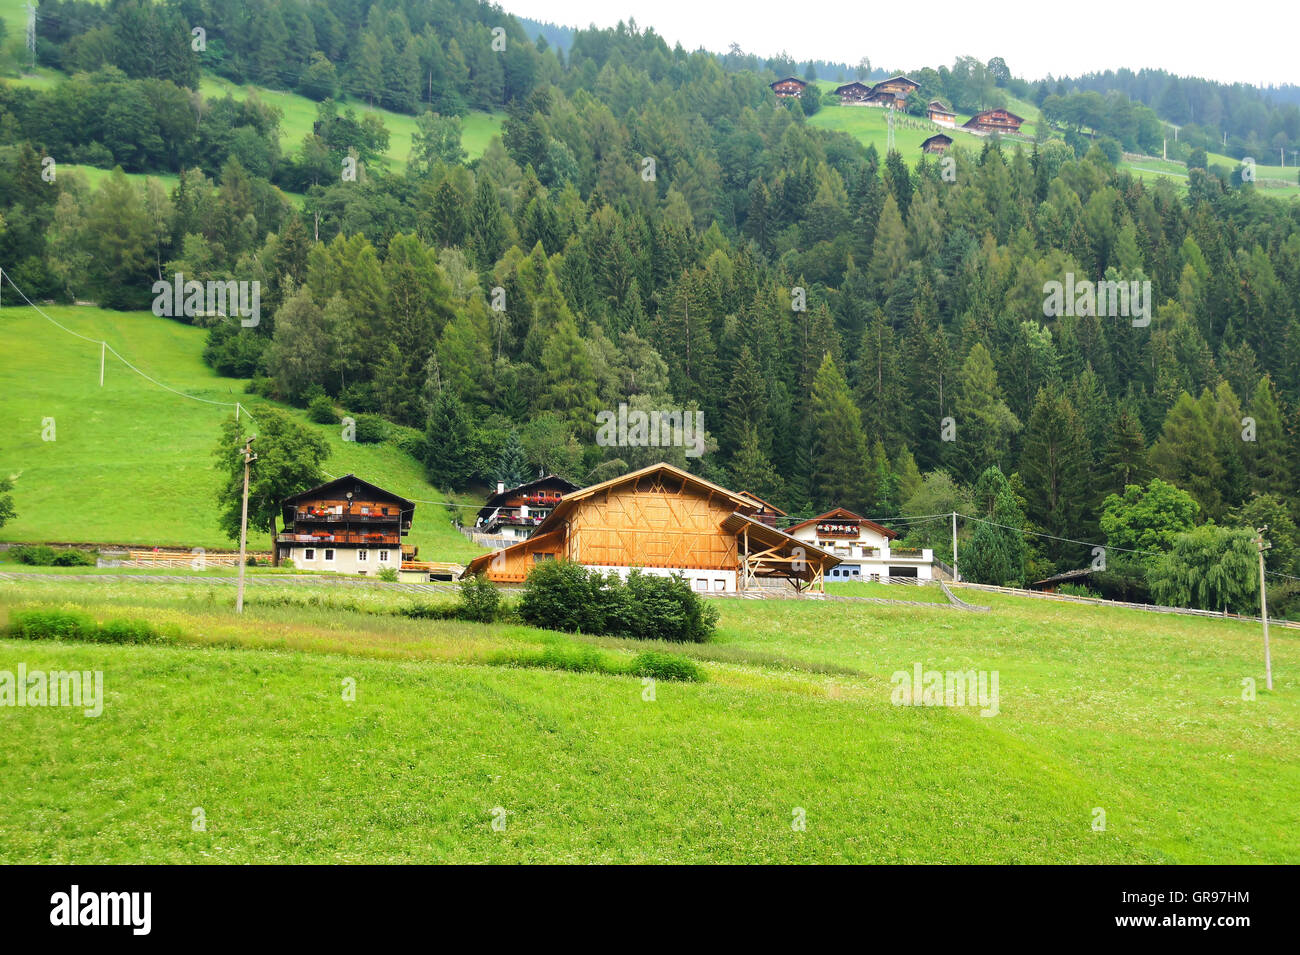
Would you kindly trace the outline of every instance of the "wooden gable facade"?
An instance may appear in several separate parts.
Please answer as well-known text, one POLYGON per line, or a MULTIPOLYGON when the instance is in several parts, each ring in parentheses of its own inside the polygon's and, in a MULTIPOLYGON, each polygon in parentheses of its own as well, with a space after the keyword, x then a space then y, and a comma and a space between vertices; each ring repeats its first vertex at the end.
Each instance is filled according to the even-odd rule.
POLYGON ((275 563, 292 558, 297 566, 341 572, 363 572, 388 566, 401 566, 403 546, 400 539, 409 534, 415 503, 355 476, 350 474, 286 498, 282 503, 283 532, 276 536, 275 563))
MULTIPOLYGON (((663 462, 567 495, 529 539, 473 560, 464 575, 482 573, 499 583, 521 583, 535 564, 550 559, 568 559, 592 568, 622 573, 634 567, 653 573, 679 573, 691 580, 695 589, 713 592, 736 592, 745 574, 742 558, 742 523, 764 526, 764 513, 774 509, 750 495, 736 493, 663 462)), ((809 548, 777 530, 780 541, 754 562, 753 576, 785 576, 800 587, 820 580, 826 565, 839 560, 815 547, 809 548)))
POLYGON ((1024 119, 1004 108, 1000 107, 983 111, 974 116, 964 124, 964 128, 970 129, 984 133, 1000 132, 1017 133, 1024 119))
POLYGON ((839 96, 842 104, 855 104, 865 102, 871 92, 871 87, 856 81, 836 87, 834 94, 839 96))
POLYGON ((930 137, 922 142, 921 147, 924 153, 942 154, 946 152, 953 142, 953 138, 941 133, 930 137))
POLYGON ((787 98, 799 98, 807 84, 803 80, 793 77, 788 77, 771 83, 770 87, 778 97, 787 98))

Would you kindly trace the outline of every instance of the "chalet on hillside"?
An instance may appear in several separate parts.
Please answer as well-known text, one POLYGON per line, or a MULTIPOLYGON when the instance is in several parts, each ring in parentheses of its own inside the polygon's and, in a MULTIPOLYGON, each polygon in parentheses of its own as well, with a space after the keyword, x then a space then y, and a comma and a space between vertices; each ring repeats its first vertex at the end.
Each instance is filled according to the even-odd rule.
POLYGON ((941 133, 932 136, 923 141, 921 148, 925 153, 936 154, 944 154, 954 141, 951 137, 941 133))
POLYGON ((565 494, 577 490, 577 486, 557 475, 546 475, 507 490, 500 482, 496 491, 478 512, 474 531, 476 536, 514 540, 526 540, 549 514, 552 508, 557 505, 565 494))
POLYGON ((742 491, 739 496, 747 498, 759 505, 760 509, 751 516, 762 522, 775 527, 779 518, 787 516, 785 512, 751 492, 742 491))
POLYGON ((410 532, 415 503, 350 474, 285 499, 282 503, 284 531, 276 536, 275 563, 291 558, 297 568, 345 573, 370 574, 386 568, 400 569, 403 558, 402 538, 410 532))
POLYGON ((923 580, 933 579, 933 553, 931 549, 904 549, 891 545, 899 534, 844 508, 836 508, 821 515, 786 528, 786 534, 836 556, 840 562, 828 572, 831 579, 864 579, 913 578, 923 580))
POLYGON ((979 112, 964 124, 964 128, 985 134, 997 132, 1002 133, 1017 133, 1024 119, 1004 108, 999 107, 979 112))
POLYGON ((751 494, 734 492, 666 463, 659 463, 565 495, 529 538, 471 561, 463 576, 483 573, 494 582, 521 583, 538 562, 566 558, 591 568, 624 576, 633 568, 658 576, 682 575, 696 592, 735 593, 757 589, 765 580, 787 583, 799 591, 822 590, 826 573, 841 559, 816 545, 796 539, 766 522, 767 514, 776 510, 751 494))
POLYGON ((927 115, 930 120, 938 125, 955 129, 956 123, 956 113, 941 101, 936 99, 929 102, 927 109, 927 115))
POLYGON ((866 100, 867 104, 896 109, 903 109, 910 94, 919 88, 919 84, 905 76, 899 75, 881 81, 873 86, 866 100))
POLYGON ((804 89, 807 85, 804 81, 794 77, 788 77, 771 83, 770 87, 779 98, 800 98, 804 89))
POLYGON ((839 96, 842 105, 856 105, 864 103, 871 93, 871 87, 856 81, 836 87, 834 94, 839 96))

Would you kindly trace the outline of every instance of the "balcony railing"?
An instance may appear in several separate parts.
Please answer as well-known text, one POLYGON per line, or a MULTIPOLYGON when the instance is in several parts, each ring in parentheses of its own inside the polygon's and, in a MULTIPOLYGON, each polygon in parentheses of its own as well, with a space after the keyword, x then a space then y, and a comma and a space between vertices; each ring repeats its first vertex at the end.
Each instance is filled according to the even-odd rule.
MULTIPOLYGON (((372 512, 368 513, 357 511, 338 513, 323 511, 313 511, 309 509, 297 509, 294 517, 296 521, 337 523, 342 522, 374 522, 397 523, 403 519, 400 513, 385 514, 372 512)), ((404 522, 409 529, 410 524, 409 520, 404 522)))
POLYGON ((365 534, 343 533, 282 533, 277 536, 277 543, 299 543, 320 545, 341 544, 364 545, 379 547, 399 547, 399 537, 395 535, 373 533, 365 534))

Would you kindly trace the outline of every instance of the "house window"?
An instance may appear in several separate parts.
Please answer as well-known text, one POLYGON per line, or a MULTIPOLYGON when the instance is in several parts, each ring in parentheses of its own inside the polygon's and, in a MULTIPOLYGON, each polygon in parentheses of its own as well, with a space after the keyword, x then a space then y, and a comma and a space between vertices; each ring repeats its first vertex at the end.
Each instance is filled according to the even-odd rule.
POLYGON ((384 563, 389 562, 389 551, 385 550, 380 550, 378 557, 379 562, 384 563))
POLYGON ((698 591, 708 591, 708 583, 707 579, 696 579, 695 584, 695 589, 698 591))
POLYGON ((315 559, 315 548, 306 548, 304 551, 304 559, 309 561, 315 559))
POLYGON ((533 555, 534 563, 540 563, 549 560, 553 560, 555 555, 552 553, 536 553, 533 555))
POLYGON ((358 562, 366 562, 368 557, 368 551, 364 549, 359 549, 357 552, 357 558, 358 562))
POLYGON ((718 592, 726 591, 725 590, 726 583, 724 579, 715 579, 714 584, 714 590, 718 592))
POLYGON ((329 562, 333 562, 335 559, 335 553, 334 549, 325 549, 324 553, 324 557, 325 561, 329 562))

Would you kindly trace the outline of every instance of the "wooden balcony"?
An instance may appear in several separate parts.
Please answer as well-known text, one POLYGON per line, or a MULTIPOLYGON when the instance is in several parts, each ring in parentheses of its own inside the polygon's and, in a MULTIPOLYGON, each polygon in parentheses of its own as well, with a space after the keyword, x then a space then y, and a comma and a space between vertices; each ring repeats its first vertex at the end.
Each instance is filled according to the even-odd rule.
POLYGON ((293 543, 325 546, 340 544, 375 547, 396 548, 400 546, 400 537, 395 534, 339 532, 330 533, 324 532, 300 533, 288 532, 277 535, 277 543, 293 543))

